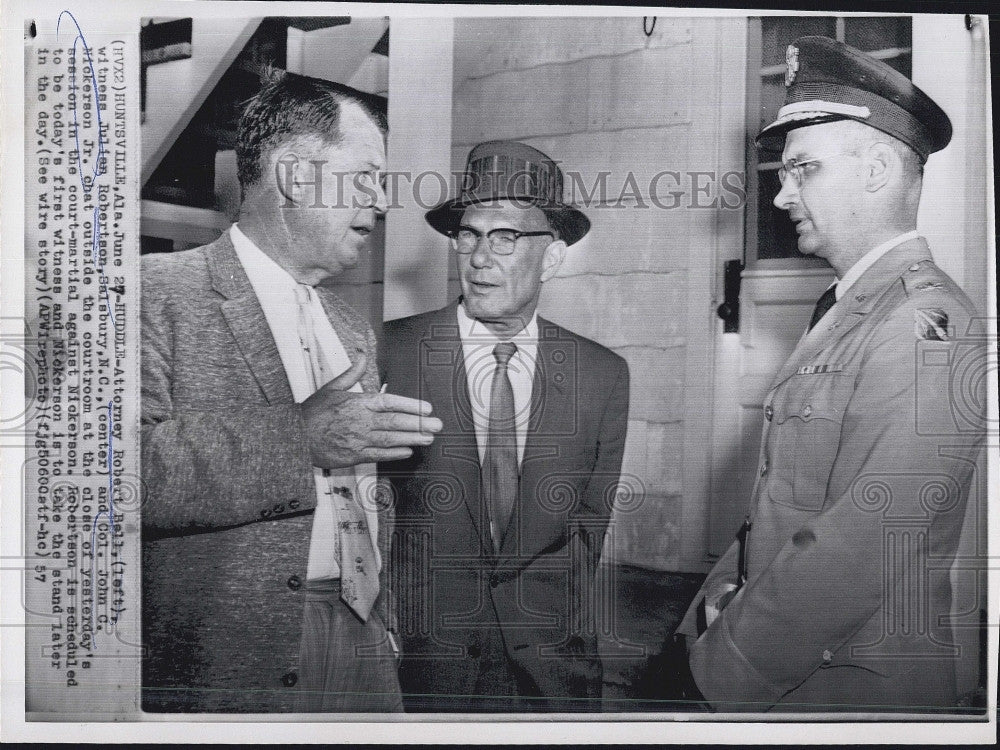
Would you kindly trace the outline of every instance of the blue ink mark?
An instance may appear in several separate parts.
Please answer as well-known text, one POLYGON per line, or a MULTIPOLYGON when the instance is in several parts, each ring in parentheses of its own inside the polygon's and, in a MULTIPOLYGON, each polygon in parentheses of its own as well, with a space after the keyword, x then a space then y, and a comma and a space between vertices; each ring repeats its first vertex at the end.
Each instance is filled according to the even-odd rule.
MULTIPOLYGON (((70 73, 70 90, 74 93, 73 106, 74 135, 76 147, 75 156, 84 194, 90 194, 96 186, 96 179, 106 172, 105 148, 100 110, 100 95, 90 48, 77 21, 70 11, 64 9, 57 19, 57 36, 64 15, 69 17, 76 29, 77 34, 73 41, 74 62, 77 57, 77 45, 82 42, 87 66, 91 79, 97 128, 98 150, 96 160, 89 176, 84 174, 83 160, 80 146, 78 110, 75 94, 77 90, 75 64, 70 73)), ((92 587, 96 599, 97 577, 97 557, 96 536, 98 523, 103 515, 107 514, 110 533, 109 538, 109 555, 113 552, 115 538, 113 452, 114 429, 113 402, 108 402, 108 444, 107 461, 108 483, 108 509, 97 513, 92 521, 91 538, 92 561, 91 565, 92 587)), ((92 226, 92 239, 89 256, 99 275, 101 291, 107 305, 108 314, 114 328, 118 329, 108 291, 107 280, 99 253, 99 241, 101 229, 99 206, 95 205, 92 226)), ((116 610, 108 622, 116 626, 118 616, 116 610)), ((92 643, 95 651, 98 645, 95 637, 92 643)))
MULTIPOLYGON (((87 178, 83 176, 83 171, 79 139, 79 126, 75 95, 73 107, 74 131, 76 146, 76 160, 85 192, 90 192, 93 186, 94 179, 105 172, 104 141, 101 134, 100 95, 89 46, 76 19, 70 11, 64 10, 60 14, 57 20, 57 36, 64 15, 68 16, 76 28, 77 34, 73 41, 74 61, 76 57, 77 44, 82 41, 92 81, 93 96, 95 100, 95 111, 97 123, 98 139, 98 154, 90 181, 90 188, 88 188, 87 178)), ((70 71, 70 90, 75 93, 77 89, 75 67, 70 71)))
MULTIPOLYGON (((98 152, 92 175, 88 178, 84 173, 79 135, 79 125, 75 93, 77 92, 75 64, 70 74, 70 90, 74 93, 73 106, 74 134, 76 146, 75 155, 82 188, 87 195, 95 189, 95 179, 106 172, 105 148, 100 111, 100 94, 89 46, 76 19, 70 11, 63 10, 57 20, 57 36, 64 15, 69 17, 76 29, 77 34, 73 41, 74 60, 76 59, 77 45, 82 41, 88 69, 90 73, 97 127, 98 152)), ((92 241, 90 251, 90 258, 98 273, 99 277, 101 292, 106 302, 109 316, 113 326, 117 331, 117 325, 109 295, 107 281, 103 264, 97 251, 101 227, 99 216, 99 207, 95 206, 92 227, 92 241)))

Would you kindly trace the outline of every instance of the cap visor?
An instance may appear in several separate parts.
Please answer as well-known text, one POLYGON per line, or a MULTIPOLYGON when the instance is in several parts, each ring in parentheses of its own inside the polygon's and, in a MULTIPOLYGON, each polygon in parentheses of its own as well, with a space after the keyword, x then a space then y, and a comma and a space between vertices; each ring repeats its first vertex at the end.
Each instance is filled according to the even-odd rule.
POLYGON ((847 119, 855 119, 831 113, 818 111, 798 112, 781 117, 762 129, 755 139, 756 145, 760 148, 771 151, 779 151, 783 149, 786 134, 793 129, 847 119))

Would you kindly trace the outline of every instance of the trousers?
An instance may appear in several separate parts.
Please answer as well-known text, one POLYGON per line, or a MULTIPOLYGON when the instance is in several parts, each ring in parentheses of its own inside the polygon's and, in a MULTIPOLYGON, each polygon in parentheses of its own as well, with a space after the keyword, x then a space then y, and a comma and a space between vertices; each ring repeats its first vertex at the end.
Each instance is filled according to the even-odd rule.
POLYGON ((306 580, 304 617, 300 651, 298 688, 299 710, 303 712, 350 712, 383 713, 401 712, 403 708, 394 655, 385 625, 375 608, 364 622, 340 599, 341 588, 339 579, 306 580))

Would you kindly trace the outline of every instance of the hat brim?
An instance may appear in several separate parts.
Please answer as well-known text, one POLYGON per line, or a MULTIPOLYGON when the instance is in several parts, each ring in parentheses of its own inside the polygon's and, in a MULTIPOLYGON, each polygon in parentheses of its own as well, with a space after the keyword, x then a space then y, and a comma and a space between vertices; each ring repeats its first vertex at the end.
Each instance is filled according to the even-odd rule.
MULTIPOLYGON (((523 197, 511 196, 503 200, 520 201, 526 206, 535 206, 541 208, 560 211, 562 215, 560 238, 568 245, 573 245, 584 237, 590 229, 590 220, 578 209, 570 205, 537 199, 532 197, 523 197)), ((472 205, 488 205, 500 199, 452 199, 433 208, 424 215, 429 225, 441 234, 448 235, 458 227, 465 209, 472 205)))

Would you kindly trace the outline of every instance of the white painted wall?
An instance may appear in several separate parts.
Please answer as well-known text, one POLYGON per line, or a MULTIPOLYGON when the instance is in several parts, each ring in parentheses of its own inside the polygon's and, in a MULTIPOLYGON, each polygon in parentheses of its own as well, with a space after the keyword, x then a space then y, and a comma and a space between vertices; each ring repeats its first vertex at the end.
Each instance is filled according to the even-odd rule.
POLYGON ((689 208, 691 185, 664 179, 651 191, 651 178, 662 170, 720 172, 743 169, 744 117, 745 18, 659 18, 651 37, 644 34, 642 17, 614 18, 551 18, 461 19, 456 22, 453 169, 463 169, 469 150, 481 140, 519 139, 544 151, 591 190, 601 171, 609 171, 607 202, 587 208, 593 227, 587 238, 570 248, 561 271, 544 287, 539 313, 620 353, 629 363, 632 375, 631 408, 623 473, 639 480, 646 493, 633 512, 615 514, 611 536, 614 559, 647 567, 674 570, 697 568, 703 558, 711 411, 711 373, 715 323, 713 304, 718 254, 739 258, 742 246, 742 209, 689 208), (640 193, 612 207, 631 174, 640 193), (668 209, 653 206, 651 193, 668 207, 677 189, 686 192, 679 207, 668 209))
POLYGON ((992 232, 987 225, 988 162, 992 153, 989 123, 989 74, 985 23, 981 23, 971 31, 966 29, 963 15, 918 15, 913 17, 913 81, 946 111, 953 124, 954 134, 949 147, 929 157, 917 227, 928 239, 937 263, 962 285, 981 311, 986 310, 987 267, 993 256, 986 251, 992 232))
MULTIPOLYGON (((992 146, 987 28, 983 18, 970 30, 966 29, 963 14, 913 17, 913 80, 947 112, 955 131, 950 145, 927 160, 918 227, 929 241, 935 261, 962 286, 976 305, 996 324, 995 298, 991 309, 987 296, 989 288, 995 288, 995 254, 992 206, 992 146)), ((974 689, 979 673, 979 611, 986 608, 985 576, 976 568, 986 568, 987 485, 985 455, 977 467, 977 480, 971 493, 956 564, 952 568, 953 601, 952 622, 961 655, 955 667, 960 694, 974 689)))
POLYGON ((389 118, 388 162, 390 171, 405 171, 411 176, 398 178, 398 191, 388 199, 395 203, 386 216, 386 246, 384 276, 384 319, 389 320, 438 308, 446 303, 449 256, 449 243, 427 225, 424 219, 425 208, 413 197, 411 186, 417 175, 428 171, 447 175, 450 169, 452 129, 452 70, 453 20, 449 18, 416 18, 394 17, 391 23, 388 112, 389 118))

